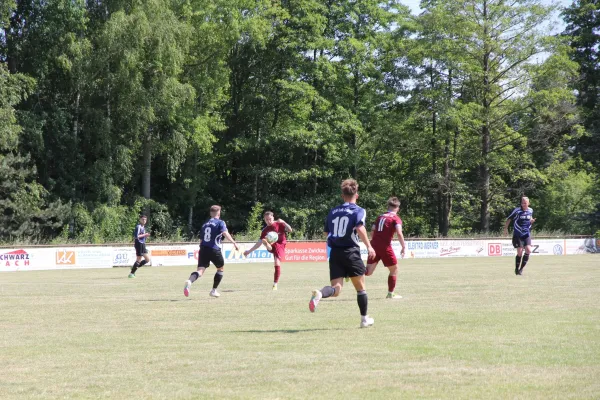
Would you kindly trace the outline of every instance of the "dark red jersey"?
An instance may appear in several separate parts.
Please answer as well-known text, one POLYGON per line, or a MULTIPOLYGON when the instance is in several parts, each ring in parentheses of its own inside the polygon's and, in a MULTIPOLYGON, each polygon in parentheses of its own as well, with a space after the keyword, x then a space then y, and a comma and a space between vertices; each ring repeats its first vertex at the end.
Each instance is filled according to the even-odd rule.
POLYGON ((371 243, 374 248, 376 247, 380 248, 389 246, 396 232, 396 227, 402 225, 402 221, 398 215, 394 212, 389 211, 380 215, 379 215, 372 227, 373 235, 371 239, 371 243))
POLYGON ((285 245, 287 240, 286 237, 285 228, 285 224, 277 222, 273 222, 270 226, 267 226, 262 230, 261 234, 260 239, 264 239, 269 232, 273 231, 277 233, 279 237, 276 243, 285 245))

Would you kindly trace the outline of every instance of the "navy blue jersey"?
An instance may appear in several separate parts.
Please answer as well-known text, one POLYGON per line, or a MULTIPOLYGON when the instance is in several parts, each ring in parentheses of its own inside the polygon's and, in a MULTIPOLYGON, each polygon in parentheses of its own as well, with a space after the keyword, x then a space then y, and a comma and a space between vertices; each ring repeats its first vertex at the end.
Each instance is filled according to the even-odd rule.
POLYGON ((135 242, 144 243, 145 243, 146 237, 139 238, 139 235, 145 233, 145 229, 143 225, 139 224, 137 224, 134 230, 133 234, 135 241, 135 242))
POLYGON ((345 203, 332 209, 329 213, 326 220, 324 231, 328 233, 327 243, 331 247, 343 248, 354 247, 359 247, 359 238, 356 229, 361 226, 365 225, 366 213, 364 209, 353 203, 345 203))
POLYGON ((530 234, 531 220, 532 219, 533 209, 528 207, 527 210, 523 210, 522 207, 516 207, 506 219, 513 219, 514 227, 513 236, 523 238, 527 238, 530 234))
POLYGON ((203 224, 200 233, 201 241, 200 246, 210 247, 216 249, 220 249, 223 233, 227 231, 227 228, 225 222, 217 218, 212 218, 203 224))

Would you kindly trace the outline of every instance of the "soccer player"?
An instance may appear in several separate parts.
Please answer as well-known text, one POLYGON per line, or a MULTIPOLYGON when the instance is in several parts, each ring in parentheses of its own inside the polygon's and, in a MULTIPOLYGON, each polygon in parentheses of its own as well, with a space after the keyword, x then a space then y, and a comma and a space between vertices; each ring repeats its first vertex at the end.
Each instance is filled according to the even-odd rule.
POLYGON ((274 220, 274 214, 270 211, 266 211, 263 216, 266 226, 262 231, 259 240, 248 250, 244 252, 244 256, 247 256, 262 245, 264 245, 267 250, 273 254, 274 260, 274 282, 271 290, 277 290, 278 286, 278 282, 281 274, 281 262, 284 257, 286 244, 287 243, 286 232, 293 232, 291 226, 281 219, 274 220), (267 234, 272 231, 276 232, 278 235, 278 240, 273 243, 269 243, 266 239, 267 234))
POLYGON ((375 257, 375 252, 370 243, 365 227, 366 211, 355 203, 358 198, 358 184, 353 178, 342 181, 341 187, 344 203, 332 209, 327 216, 324 230, 327 235, 327 242, 330 248, 329 266, 331 286, 326 286, 319 290, 314 290, 309 303, 309 310, 313 313, 322 298, 338 297, 343 286, 344 277, 349 277, 357 292, 357 301, 361 316, 361 327, 368 327, 374 325, 374 319, 369 317, 367 313, 368 305, 368 298, 365 288, 365 266, 360 255, 359 237, 367 247, 369 257, 375 257))
POLYGON ((150 258, 146 249, 145 240, 151 234, 145 232, 145 225, 147 222, 147 215, 140 215, 139 222, 136 226, 133 233, 134 239, 134 245, 136 253, 136 260, 134 264, 128 277, 131 278, 135 278, 135 274, 138 268, 150 262, 150 258))
POLYGON ((371 276, 375 270, 378 263, 381 260, 384 266, 388 268, 389 272, 388 279, 388 290, 387 299, 399 299, 403 297, 394 293, 397 280, 397 258, 392 248, 391 243, 394 233, 397 235, 401 245, 401 256, 404 257, 405 253, 405 243, 402 230, 402 221, 397 214, 400 207, 400 202, 397 197, 390 197, 387 204, 388 210, 386 213, 379 215, 371 229, 371 244, 375 251, 375 257, 368 257, 366 276, 371 276))
POLYGON ((523 196, 521 199, 521 206, 514 209, 507 218, 504 228, 504 234, 508 236, 508 228, 512 219, 513 221, 513 234, 512 241, 513 247, 517 249, 517 253, 515 261, 515 275, 521 275, 529 259, 531 252, 531 235, 530 230, 535 220, 532 216, 534 211, 529 206, 530 203, 528 197, 523 196), (525 250, 525 254, 523 256, 523 250, 525 250))
POLYGON ((210 219, 204 223, 200 231, 201 239, 197 270, 191 274, 184 287, 184 296, 189 297, 192 283, 203 276, 205 270, 209 267, 211 262, 214 264, 217 269, 213 281, 213 287, 209 294, 212 298, 221 296, 217 289, 223 277, 224 264, 224 260, 221 249, 221 241, 223 236, 233 243, 234 248, 239 251, 238 246, 229 233, 226 226, 225 222, 220 219, 221 206, 213 205, 210 209, 210 219))

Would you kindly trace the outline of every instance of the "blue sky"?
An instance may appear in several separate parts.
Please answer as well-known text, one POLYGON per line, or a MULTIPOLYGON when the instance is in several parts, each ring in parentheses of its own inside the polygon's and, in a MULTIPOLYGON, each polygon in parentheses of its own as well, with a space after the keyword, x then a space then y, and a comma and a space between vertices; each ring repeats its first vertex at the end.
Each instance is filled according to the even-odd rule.
MULTIPOLYGON (((419 8, 420 0, 401 0, 401 2, 407 5, 412 9, 414 13, 418 12, 419 8)), ((558 4, 563 7, 569 5, 574 1, 572 0, 542 0, 542 3, 550 5, 551 4, 558 4)))
MULTIPOLYGON (((404 4, 410 7, 413 13, 417 14, 420 10, 419 5, 421 0, 399 0, 404 4)), ((556 4, 562 7, 565 7, 573 3, 573 0, 542 0, 542 4, 551 5, 556 4)), ((553 27, 552 32, 559 32, 563 30, 565 24, 564 23, 558 14, 553 19, 557 22, 553 27)))

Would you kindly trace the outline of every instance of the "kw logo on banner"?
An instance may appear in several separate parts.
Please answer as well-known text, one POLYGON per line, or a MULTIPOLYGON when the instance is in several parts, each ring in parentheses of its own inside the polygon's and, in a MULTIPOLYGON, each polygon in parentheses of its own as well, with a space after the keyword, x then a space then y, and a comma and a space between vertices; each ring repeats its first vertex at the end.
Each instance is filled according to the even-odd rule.
POLYGON ((75 251, 60 250, 56 250, 56 265, 72 265, 76 264, 76 258, 75 251))

